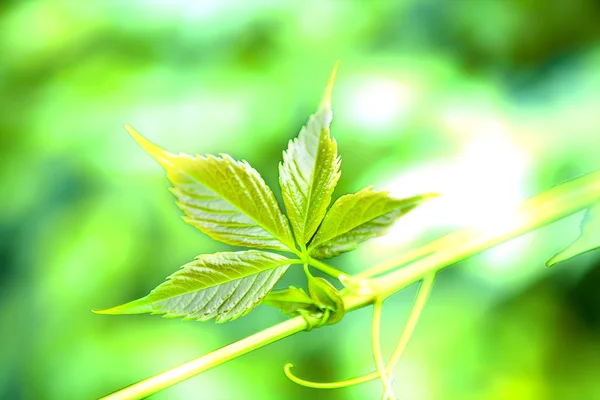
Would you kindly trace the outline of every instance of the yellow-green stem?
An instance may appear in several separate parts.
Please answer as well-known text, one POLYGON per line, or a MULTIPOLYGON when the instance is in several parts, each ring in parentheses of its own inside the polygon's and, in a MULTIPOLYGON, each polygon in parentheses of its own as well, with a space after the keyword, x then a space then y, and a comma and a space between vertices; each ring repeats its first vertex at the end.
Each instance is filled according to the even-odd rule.
POLYGON ((134 384, 107 396, 100 400, 118 400, 143 399, 161 390, 174 385, 209 369, 254 350, 306 329, 307 321, 302 317, 295 317, 279 324, 193 360, 174 368, 134 384))
MULTIPOLYGON (((390 358, 384 371, 376 358, 377 371, 357 377, 339 381, 331 382, 315 382, 304 380, 294 376, 290 371, 291 365, 286 365, 285 372, 288 377, 293 381, 304 386, 319 389, 334 389, 348 387, 368 382, 384 376, 390 376, 395 366, 400 359, 413 333, 422 311, 431 291, 435 277, 435 273, 425 277, 418 291, 416 299, 407 321, 406 325, 390 358)), ((379 333, 380 315, 374 316, 373 323, 373 337, 375 338, 375 332, 379 333)), ((377 310, 381 302, 376 299, 374 312, 381 311, 381 307, 377 310)), ((391 393, 389 383, 387 388, 384 392, 384 397, 391 393)), ((375 348, 380 346, 378 338, 373 343, 375 355, 375 348)))
POLYGON ((326 274, 339 280, 340 275, 344 275, 344 273, 343 272, 316 259, 309 257, 307 259, 307 263, 311 266, 326 274))
MULTIPOLYGON (((404 287, 421 279, 430 273, 438 271, 510 239, 546 225, 587 208, 600 200, 600 171, 596 171, 561 184, 527 200, 521 204, 513 215, 507 215, 503 222, 486 228, 479 227, 467 228, 450 234, 436 241, 440 246, 434 252, 384 276, 374 279, 371 285, 374 291, 385 298, 395 293, 404 287)), ((384 262, 386 266, 392 265, 393 260, 384 262)), ((373 269, 384 270, 376 265, 373 269)), ((401 255, 397 259, 404 259, 401 255)))
POLYGON ((377 374, 382 383, 383 389, 383 399, 386 400, 391 397, 390 400, 394 400, 390 385, 389 375, 386 370, 386 367, 383 361, 381 350, 380 335, 381 317, 383 301, 378 299, 374 303, 372 327, 372 350, 377 371, 377 374))

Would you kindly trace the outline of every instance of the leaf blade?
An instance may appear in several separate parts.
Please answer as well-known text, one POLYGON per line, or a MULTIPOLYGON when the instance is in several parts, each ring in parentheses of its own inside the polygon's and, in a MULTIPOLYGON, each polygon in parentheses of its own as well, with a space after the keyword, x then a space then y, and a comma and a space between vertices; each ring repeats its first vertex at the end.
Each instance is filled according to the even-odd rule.
POLYGON ((389 197, 386 191, 374 191, 370 186, 355 193, 342 196, 333 204, 324 219, 322 224, 310 244, 309 251, 311 256, 317 258, 329 258, 354 249, 361 243, 369 239, 383 235, 396 219, 410 211, 423 202, 437 196, 436 194, 426 194, 403 199, 396 199, 389 197))
POLYGON ((581 254, 600 248, 600 202, 587 210, 580 224, 580 234, 567 248, 556 254, 546 262, 546 266, 550 267, 557 263, 567 260, 581 254))
POLYGON ((204 321, 214 318, 219 322, 224 322, 238 318, 251 310, 262 300, 286 271, 291 260, 278 254, 254 250, 239 252, 225 252, 199 256, 193 261, 187 264, 144 297, 113 308, 94 312, 101 314, 140 314, 144 313, 163 314, 167 317, 193 319, 204 321))
POLYGON ((337 143, 330 135, 330 126, 332 118, 331 103, 331 95, 339 61, 334 67, 318 110, 315 114, 311 115, 307 124, 303 126, 297 138, 290 140, 287 151, 283 151, 283 162, 279 165, 280 179, 280 184, 287 213, 289 217, 296 240, 302 245, 306 244, 314 234, 322 220, 331 201, 331 197, 340 176, 340 159, 337 154, 337 143))
POLYGON ((283 214, 272 192, 258 172, 245 161, 236 161, 227 154, 200 156, 192 156, 182 153, 175 155, 159 147, 145 138, 131 127, 126 124, 126 129, 144 150, 163 166, 172 185, 171 191, 177 199, 176 203, 185 214, 184 220, 212 238, 233 245, 294 252, 295 244, 286 218, 283 214))
POLYGON ((272 291, 263 299, 262 304, 277 308, 284 314, 291 317, 299 315, 305 312, 311 314, 315 314, 321 311, 315 306, 313 299, 301 288, 298 288, 290 285, 287 289, 272 291))

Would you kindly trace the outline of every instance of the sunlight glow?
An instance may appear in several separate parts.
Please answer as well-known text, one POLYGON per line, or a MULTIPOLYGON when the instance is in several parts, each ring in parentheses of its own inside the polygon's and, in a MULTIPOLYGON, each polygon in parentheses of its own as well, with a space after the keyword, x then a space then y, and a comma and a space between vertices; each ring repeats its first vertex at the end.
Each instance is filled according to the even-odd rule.
POLYGON ((409 108, 414 100, 414 91, 407 85, 392 79, 380 78, 376 80, 363 82, 359 88, 354 91, 355 95, 350 104, 351 113, 348 115, 354 119, 354 123, 359 125, 361 129, 366 129, 370 132, 383 128, 397 127, 398 121, 400 121, 408 114, 409 108))
POLYGON ((505 222, 506 215, 512 211, 525 197, 526 177, 528 166, 526 154, 508 138, 497 133, 468 139, 464 143, 456 158, 415 168, 403 174, 396 180, 387 185, 393 196, 404 197, 419 193, 435 191, 443 196, 402 218, 402 224, 396 224, 389 234, 378 241, 380 247, 405 241, 430 227, 442 227, 455 228, 467 226, 494 227, 505 222))

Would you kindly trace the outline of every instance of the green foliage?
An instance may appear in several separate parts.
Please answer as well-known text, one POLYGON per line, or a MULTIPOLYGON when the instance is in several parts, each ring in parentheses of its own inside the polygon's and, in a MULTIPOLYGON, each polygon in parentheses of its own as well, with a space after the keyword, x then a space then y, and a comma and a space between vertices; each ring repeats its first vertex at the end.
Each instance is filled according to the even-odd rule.
MULTIPOLYGON (((362 274, 380 259, 389 262, 406 248, 460 225, 507 221, 498 217, 519 199, 599 167, 600 133, 600 1, 497 1, 424 3, 420 1, 246 2, 34 1, 4 1, 0 8, 2 75, 0 126, 1 223, 3 355, 1 359, 0 399, 90 399, 213 349, 287 317, 272 310, 252 314, 227 326, 169 321, 156 317, 102 317, 86 312, 89 308, 113 306, 145 295, 196 255, 244 249, 221 244, 182 221, 161 170, 117 125, 128 121, 149 139, 176 154, 230 153, 236 161, 244 158, 263 175, 285 212, 276 175, 281 152, 316 108, 334 56, 345 59, 334 92, 332 135, 337 139, 344 175, 338 182, 332 200, 372 183, 378 188, 443 190, 449 197, 412 220, 416 238, 394 230, 376 246, 378 255, 365 249, 322 261, 362 274)), ((396 369, 398 396, 437 399, 535 398, 596 399, 600 366, 598 331, 598 250, 556 266, 552 274, 537 267, 578 237, 582 213, 494 251, 461 263, 462 273, 443 272, 439 278, 456 289, 437 292, 411 346, 419 371, 396 369), (474 377, 482 384, 456 384, 474 377), (445 334, 429 334, 442 326, 445 334)), ((262 348, 259 353, 149 397, 154 400, 199 398, 304 399, 313 395, 289 383, 273 363, 282 352, 312 378, 349 377, 368 370, 366 355, 348 358, 366 338, 367 308, 341 326, 262 348), (321 354, 327 362, 319 363, 310 354, 321 354)), ((376 384, 336 393, 314 393, 315 398, 378 399, 376 384)), ((287 271, 298 279, 277 283, 274 288, 307 287, 296 265, 287 271)), ((385 317, 396 318, 407 304, 404 300, 385 302, 385 317)), ((382 341, 391 346, 399 332, 384 323, 382 341)))
POLYGON ((354 249, 362 242, 368 239, 383 235, 396 219, 408 212, 425 200, 436 196, 432 194, 422 195, 400 200, 389 197, 387 192, 379 191, 374 191, 369 186, 356 193, 342 196, 335 202, 325 217, 321 226, 310 244, 309 251, 311 256, 318 258, 329 258, 354 249))
POLYGON ((317 306, 326 312, 326 316, 323 321, 330 324, 338 323, 343 318, 345 311, 343 301, 338 290, 328 281, 321 277, 314 277, 308 274, 308 287, 311 297, 317 306))
POLYGON ((174 155, 151 143, 130 127, 126 128, 141 146, 164 167, 173 186, 171 190, 178 199, 177 204, 186 214, 185 220, 214 239, 233 245, 286 251, 295 248, 286 218, 282 213, 273 194, 258 172, 246 162, 233 160, 228 154, 222 154, 218 157, 210 155, 193 157, 186 154, 174 155))
POLYGON ((322 312, 311 297, 306 293, 304 289, 290 286, 286 289, 280 290, 275 290, 269 293, 262 302, 263 304, 279 308, 282 313, 291 317, 308 313, 312 315, 315 315, 322 312))
POLYGON ((278 254, 253 250, 239 252, 227 252, 199 256, 192 262, 185 265, 145 297, 98 313, 107 314, 138 314, 142 313, 163 314, 167 317, 181 317, 203 321, 216 318, 217 322, 224 322, 237 318, 252 309, 272 288, 288 268, 290 260, 278 254))
POLYGON ((339 279, 341 272, 311 258, 328 258, 352 250, 365 240, 382 235, 396 219, 433 195, 426 195, 400 200, 389 197, 387 192, 377 192, 368 187, 357 193, 343 196, 327 211, 340 173, 340 161, 335 140, 330 137, 331 109, 331 95, 338 64, 335 65, 318 110, 301 130, 297 138, 291 141, 280 165, 280 183, 288 217, 283 214, 272 192, 258 172, 245 161, 236 161, 226 154, 199 156, 170 153, 147 140, 129 126, 125 126, 132 136, 166 171, 179 207, 185 213, 184 220, 212 238, 232 245, 294 253, 301 259, 291 260, 281 255, 262 251, 243 251, 199 256, 195 261, 188 264, 145 297, 98 313, 107 314, 129 314, 150 313, 203 321, 216 318, 217 322, 225 322, 246 314, 266 296, 292 263, 305 263, 310 297, 302 289, 292 288, 272 294, 265 303, 279 308, 288 315, 321 313, 321 323, 336 323, 344 316, 344 306, 338 290, 322 277, 313 277, 307 269, 310 265, 339 279))
POLYGON ((329 282, 323 278, 319 277, 314 277, 309 273, 307 273, 309 295, 303 289, 292 286, 286 289, 273 291, 266 296, 263 303, 280 309, 282 313, 291 317, 299 315, 305 316, 309 315, 320 318, 320 324, 333 324, 338 322, 342 319, 345 312, 343 300, 338 290, 329 282))
POLYGON ((337 154, 337 142, 330 137, 330 125, 332 117, 331 104, 331 93, 338 64, 337 63, 332 73, 322 102, 317 112, 309 118, 307 125, 302 128, 297 138, 290 140, 287 152, 283 152, 283 161, 280 165, 280 184, 286 209, 291 221, 297 241, 302 245, 308 242, 317 229, 323 218, 331 201, 331 197, 340 176, 340 159, 337 154))
POLYGON ((569 259, 586 252, 596 249, 600 247, 600 204, 596 204, 588 209, 581 223, 581 232, 578 238, 565 249, 555 255, 546 262, 546 266, 550 267, 555 264, 569 259))

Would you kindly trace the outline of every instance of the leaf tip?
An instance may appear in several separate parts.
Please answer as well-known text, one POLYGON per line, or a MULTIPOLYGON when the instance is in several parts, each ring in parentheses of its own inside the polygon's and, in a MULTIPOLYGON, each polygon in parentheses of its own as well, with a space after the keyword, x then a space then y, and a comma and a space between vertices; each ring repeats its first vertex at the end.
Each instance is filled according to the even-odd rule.
POLYGON ((333 68, 330 76, 320 105, 320 109, 331 109, 331 100, 333 88, 337 73, 340 64, 340 60, 337 60, 333 68))
POLYGON ((96 314, 101 315, 114 315, 133 314, 137 314, 142 313, 132 308, 131 305, 137 304, 140 300, 135 301, 110 308, 106 309, 92 309, 91 311, 96 314))
POLYGON ((131 126, 125 123, 124 128, 138 144, 150 155, 158 162, 164 167, 168 165, 171 165, 170 158, 174 157, 174 155, 158 146, 147 139, 138 132, 131 126))
POLYGON ((95 314, 108 315, 112 315, 135 314, 139 314, 151 312, 152 310, 148 308, 146 303, 147 297, 139 299, 110 308, 101 310, 95 309, 90 310, 95 314))
POLYGON ((92 309, 91 312, 98 315, 107 315, 116 314, 112 312, 113 310, 113 308, 108 308, 110 309, 92 309))
POLYGON ((429 200, 441 197, 443 195, 439 193, 426 193, 422 195, 423 200, 429 200))
POLYGON ((567 260, 573 257, 572 255, 570 256, 565 254, 565 250, 556 254, 546 261, 545 265, 548 269, 549 268, 559 263, 567 260))

